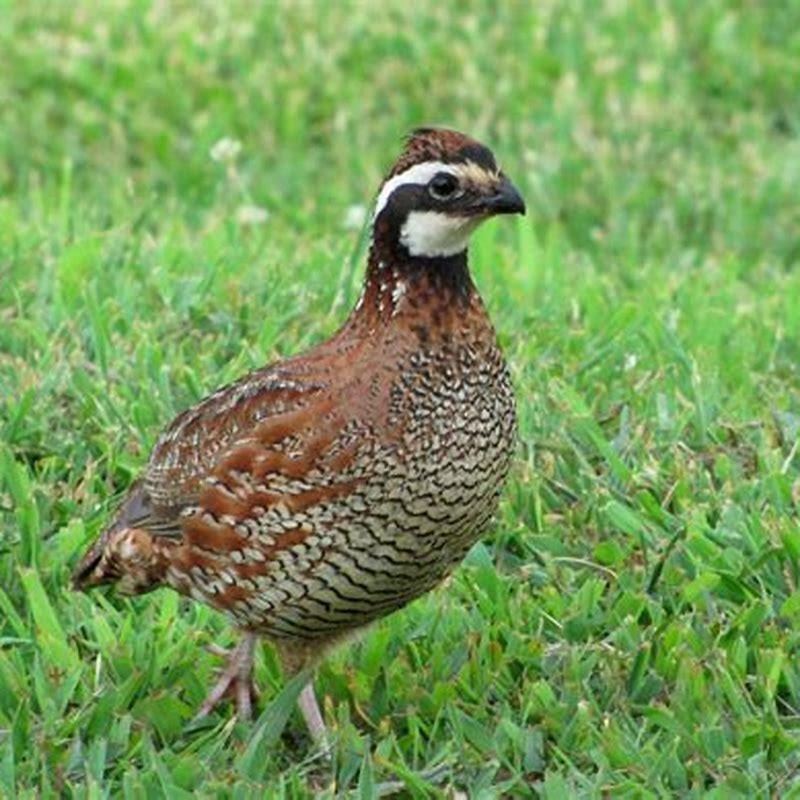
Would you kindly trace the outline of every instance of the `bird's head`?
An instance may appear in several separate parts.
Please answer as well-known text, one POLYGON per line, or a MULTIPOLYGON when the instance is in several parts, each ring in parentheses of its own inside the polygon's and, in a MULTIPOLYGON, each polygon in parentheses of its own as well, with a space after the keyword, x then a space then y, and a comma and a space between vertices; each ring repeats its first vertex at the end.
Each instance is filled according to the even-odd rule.
POLYGON ((408 139, 404 150, 382 185, 375 206, 373 221, 373 239, 406 259, 447 259, 465 253, 471 233, 486 219, 499 214, 525 214, 525 204, 518 191, 498 167, 491 151, 484 145, 459 132, 446 129, 423 128, 414 131, 408 139))

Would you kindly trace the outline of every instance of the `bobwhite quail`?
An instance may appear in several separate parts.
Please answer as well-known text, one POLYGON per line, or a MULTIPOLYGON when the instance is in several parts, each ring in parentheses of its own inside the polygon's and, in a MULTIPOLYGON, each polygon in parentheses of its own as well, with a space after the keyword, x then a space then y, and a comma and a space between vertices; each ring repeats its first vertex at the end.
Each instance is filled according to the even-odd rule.
MULTIPOLYGON (((114 582, 122 593, 140 594, 164 585, 224 612, 244 635, 199 713, 205 716, 226 694, 234 696, 242 719, 251 716, 251 671, 256 637, 266 637, 276 645, 288 673, 313 667, 336 641, 428 592, 453 570, 489 523, 510 465, 515 438, 515 403, 507 367, 467 265, 468 237, 483 221, 497 214, 525 213, 524 201, 483 144, 450 129, 415 130, 379 191, 372 221, 372 238, 363 292, 351 314, 334 337, 303 354, 266 366, 221 389, 177 417, 158 440, 143 475, 133 485, 110 526, 90 548, 73 573, 74 586, 83 589, 114 582)), ((325 741, 324 725, 310 681, 300 694, 299 705, 314 740, 325 741)))

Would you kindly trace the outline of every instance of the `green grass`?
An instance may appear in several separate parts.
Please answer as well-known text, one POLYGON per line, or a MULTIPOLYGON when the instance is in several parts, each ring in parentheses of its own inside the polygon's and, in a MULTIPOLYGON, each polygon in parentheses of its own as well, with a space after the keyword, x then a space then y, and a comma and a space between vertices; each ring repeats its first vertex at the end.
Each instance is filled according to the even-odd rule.
POLYGON ((397 2, 336 4, 167 3, 126 0, 49 4, 0 1, 0 796, 246 797, 371 796, 393 789, 408 797, 613 796, 800 797, 800 311, 800 4, 776 2, 524 3, 397 2), (67 588, 70 568, 142 465, 162 425, 187 404, 251 367, 305 347, 334 330, 358 292, 364 241, 344 224, 351 205, 368 205, 405 132, 418 124, 448 122, 490 142, 529 203, 527 218, 490 223, 477 237, 471 262, 513 367, 521 414, 520 456, 496 525, 448 585, 378 625, 323 665, 317 683, 337 743, 332 765, 315 760, 269 647, 256 662, 263 715, 251 729, 219 714, 207 728, 188 725, 219 662, 202 645, 233 641, 223 618, 165 591, 127 601, 111 594, 77 595, 67 588), (241 153, 226 163, 208 154, 224 136, 241 141, 241 153), (244 206, 265 208, 269 219, 249 226, 241 220, 244 206))

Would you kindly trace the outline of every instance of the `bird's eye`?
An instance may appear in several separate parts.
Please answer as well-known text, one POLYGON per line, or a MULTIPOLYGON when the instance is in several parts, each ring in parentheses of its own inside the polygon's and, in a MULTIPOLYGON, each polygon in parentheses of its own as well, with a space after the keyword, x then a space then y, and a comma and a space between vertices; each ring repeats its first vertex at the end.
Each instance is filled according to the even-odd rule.
POLYGON ((458 179, 452 174, 445 172, 440 172, 433 177, 428 186, 429 192, 433 198, 440 200, 452 199, 458 193, 459 187, 458 179))

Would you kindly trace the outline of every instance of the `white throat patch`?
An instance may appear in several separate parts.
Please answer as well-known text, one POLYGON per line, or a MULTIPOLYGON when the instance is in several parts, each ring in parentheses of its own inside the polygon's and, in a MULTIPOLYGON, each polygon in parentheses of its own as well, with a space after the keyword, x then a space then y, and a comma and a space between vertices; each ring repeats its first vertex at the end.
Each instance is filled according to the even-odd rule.
MULTIPOLYGON (((412 256, 433 257, 448 257, 465 250, 470 236, 483 219, 482 217, 458 217, 435 211, 411 211, 400 232, 400 242, 412 256)), ((449 164, 439 161, 427 161, 413 166, 387 180, 382 187, 377 199, 373 216, 373 222, 387 205, 392 194, 401 187, 407 185, 427 185, 436 174, 444 172, 476 183, 486 180, 486 173, 473 164, 449 164)))
POLYGON ((411 256, 432 257, 445 257, 454 255, 463 251, 467 248, 469 237, 484 219, 480 217, 463 217, 453 216, 434 211, 411 211, 400 232, 400 243, 405 246, 411 256))

